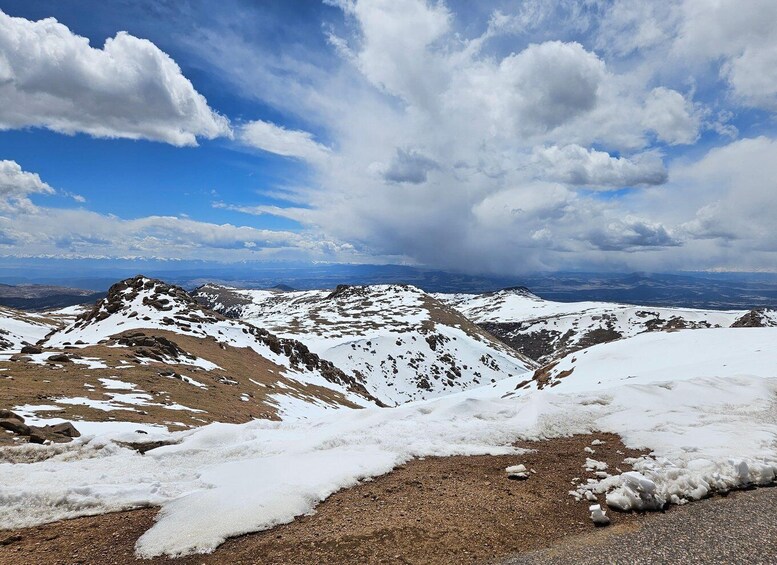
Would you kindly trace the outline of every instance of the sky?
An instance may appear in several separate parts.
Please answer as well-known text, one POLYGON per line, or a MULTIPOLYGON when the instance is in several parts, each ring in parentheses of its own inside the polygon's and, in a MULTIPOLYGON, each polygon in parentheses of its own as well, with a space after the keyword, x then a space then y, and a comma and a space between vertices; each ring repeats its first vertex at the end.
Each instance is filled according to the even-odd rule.
POLYGON ((0 0, 0 257, 195 260, 217 263, 268 262, 405 264, 465 272, 501 275, 560 270, 655 271, 777 271, 777 24, 775 0, 560 0, 484 1, 432 0, 116 1, 0 0))

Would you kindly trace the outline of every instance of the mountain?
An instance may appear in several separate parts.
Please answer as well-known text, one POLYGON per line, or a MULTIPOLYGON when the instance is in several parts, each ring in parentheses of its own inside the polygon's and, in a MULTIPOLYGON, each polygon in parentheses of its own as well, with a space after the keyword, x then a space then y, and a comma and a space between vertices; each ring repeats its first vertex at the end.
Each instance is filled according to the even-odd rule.
POLYGON ((731 327, 777 327, 777 310, 766 308, 757 308, 746 313, 736 320, 731 327))
POLYGON ((105 296, 105 292, 95 292, 91 290, 48 285, 31 284, 27 285, 14 285, 0 284, 0 306, 4 306, 24 310, 37 310, 59 308, 88 303, 93 303, 105 296))
POLYGON ((534 363, 506 346, 458 312, 432 296, 411 285, 338 286, 334 291, 308 291, 282 292, 275 290, 242 290, 215 285, 204 285, 193 292, 193 296, 202 303, 226 316, 237 318, 267 329, 278 335, 298 339, 323 358, 327 359, 362 383, 369 392, 387 405, 397 405, 408 401, 430 398, 493 382, 512 375, 520 374, 534 367, 534 363))
MULTIPOLYGON (((644 332, 721 327, 728 327, 745 315, 745 311, 727 311, 638 306, 600 302, 556 302, 542 299, 522 286, 484 294, 436 294, 436 298, 452 307, 522 354, 542 364, 550 362, 569 353, 594 345, 636 335, 644 332)), ((764 320, 772 319, 765 315, 764 320)))
POLYGON ((346 407, 355 408, 381 404, 356 380, 293 339, 280 338, 263 329, 207 311, 181 288, 139 275, 111 286, 107 296, 92 308, 73 318, 73 312, 57 311, 46 316, 4 311, 0 326, 4 328, 5 354, 0 355, 0 376, 7 377, 0 395, 0 406, 15 409, 26 418, 51 424, 72 420, 80 430, 100 430, 114 422, 130 430, 177 429, 199 426, 212 421, 243 422, 256 418, 273 419, 307 417, 323 410, 346 407), (38 345, 21 349, 26 343, 38 345))

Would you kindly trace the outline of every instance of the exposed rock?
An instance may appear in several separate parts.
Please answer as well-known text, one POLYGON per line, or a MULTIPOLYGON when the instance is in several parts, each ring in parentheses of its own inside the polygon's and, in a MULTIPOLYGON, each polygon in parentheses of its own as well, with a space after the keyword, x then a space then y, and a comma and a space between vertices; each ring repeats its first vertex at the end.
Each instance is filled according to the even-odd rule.
POLYGON ((72 423, 68 422, 64 422, 62 423, 43 427, 44 431, 49 432, 56 434, 65 436, 71 438, 80 437, 80 432, 74 427, 72 423))
POLYGON ((183 357, 190 359, 194 359, 195 357, 182 349, 174 342, 162 336, 158 336, 148 335, 142 332, 136 332, 119 337, 115 342, 116 344, 134 348, 136 349, 135 355, 139 357, 147 357, 159 361, 163 361, 165 357, 176 359, 183 357))
POLYGON ((20 422, 24 422, 24 418, 16 413, 6 409, 0 409, 0 419, 14 419, 20 422))
POLYGON ((21 421, 15 418, 8 418, 4 419, 0 419, 0 428, 10 431, 18 435, 29 435, 30 431, 30 427, 21 421))
POLYGON ((35 444, 43 444, 47 438, 45 432, 39 429, 31 429, 29 436, 29 442, 35 444))
POLYGON ((50 356, 47 360, 48 362, 63 363, 73 363, 70 355, 64 354, 57 354, 50 356))
POLYGON ((773 310, 762 308, 752 310, 741 317, 734 322, 730 327, 771 327, 777 325, 777 314, 773 310))
POLYGON ((22 347, 20 351, 23 354, 39 354, 43 352, 42 348, 34 345, 27 345, 23 347, 22 347))

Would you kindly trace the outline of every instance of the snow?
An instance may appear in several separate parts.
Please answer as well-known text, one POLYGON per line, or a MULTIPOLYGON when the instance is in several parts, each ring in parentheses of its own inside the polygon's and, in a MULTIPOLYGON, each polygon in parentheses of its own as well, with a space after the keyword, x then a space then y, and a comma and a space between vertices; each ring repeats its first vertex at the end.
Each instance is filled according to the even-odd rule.
POLYGON ((196 387, 203 390, 207 390, 209 388, 204 383, 200 382, 193 378, 185 375, 173 374, 164 374, 163 376, 173 379, 180 380, 185 383, 196 387))
MULTIPOLYGON (((640 306, 603 302, 557 302, 546 300, 523 290, 506 289, 495 293, 475 294, 434 294, 436 298, 452 306, 474 321, 481 323, 488 322, 497 323, 523 322, 544 318, 573 318, 581 321, 577 325, 584 326, 583 320, 606 314, 616 314, 618 318, 630 320, 632 327, 641 325, 636 312, 644 312, 667 318, 678 316, 690 321, 708 321, 712 326, 728 327, 738 318, 747 312, 743 310, 727 311, 663 307, 640 306)), ((623 323, 623 328, 628 328, 628 324, 623 323)))
POLYGON ((80 358, 71 358, 72 362, 76 364, 86 365, 90 369, 103 369, 108 368, 104 361, 98 358, 86 357, 80 358))
MULTIPOLYGON (((551 349, 537 360, 545 363, 555 360, 559 355, 589 344, 591 339, 602 341, 604 335, 608 340, 632 337, 641 333, 682 328, 704 329, 730 326, 747 311, 726 311, 660 307, 651 307, 595 302, 562 303, 544 300, 523 290, 517 289, 479 295, 457 294, 452 295, 442 294, 435 295, 438 299, 456 309, 477 323, 503 324, 498 335, 511 340, 525 341, 530 337, 547 343, 551 349)), ((761 316, 768 322, 769 310, 761 316)))
POLYGON ((115 379, 109 378, 98 378, 104 388, 111 390, 131 390, 135 389, 137 385, 129 383, 115 379))
POLYGON ((594 504, 589 506, 590 516, 595 525, 608 525, 610 521, 609 517, 607 517, 600 504, 594 504))
MULTIPOLYGON (((305 385, 313 385, 336 391, 350 402, 358 406, 368 406, 373 404, 363 396, 347 389, 343 386, 328 380, 317 370, 310 370, 303 366, 292 367, 289 357, 282 353, 276 353, 265 343, 250 333, 251 326, 241 321, 215 318, 192 300, 178 297, 162 283, 142 278, 139 286, 150 285, 133 295, 131 287, 125 290, 126 299, 118 310, 108 314, 105 301, 101 302, 98 311, 107 315, 104 319, 77 320, 48 337, 45 344, 49 348, 61 347, 68 343, 82 342, 83 346, 93 345, 124 331, 146 329, 157 329, 200 338, 214 338, 223 343, 236 348, 249 348, 271 362, 283 368, 282 376, 305 385), (149 299, 156 296, 165 298, 169 301, 164 311, 149 305, 149 299), (190 321, 192 313, 203 321, 195 323, 190 321)), ((207 370, 220 369, 218 365, 202 358, 190 359, 182 357, 177 359, 168 359, 167 362, 186 364, 207 370)))
MULTIPOLYGON (((0 489, 0 523, 13 528, 61 518, 151 504, 162 505, 159 520, 136 544, 139 556, 211 551, 228 536, 270 527, 312 510, 316 503, 338 489, 381 474, 413 457, 467 454, 507 454, 520 452, 511 446, 517 439, 539 439, 595 431, 619 433, 628 447, 652 449, 652 456, 635 460, 634 471, 588 482, 580 496, 589 499, 605 492, 607 503, 616 508, 648 509, 701 497, 713 491, 772 482, 777 471, 777 409, 775 405, 777 348, 771 346, 758 362, 735 355, 713 375, 711 369, 687 376, 679 368, 658 373, 655 364, 635 379, 608 378, 605 388, 596 377, 577 378, 578 384, 503 394, 526 376, 440 398, 387 409, 342 410, 307 420, 276 422, 256 420, 243 425, 215 424, 169 436, 181 443, 152 450, 144 456, 118 448, 97 457, 88 442, 82 442, 83 458, 53 459, 23 466, 0 465, 5 480, 0 489), (51 472, 57 472, 58 481, 50 481, 51 472)), ((757 346, 750 342, 777 343, 777 328, 694 332, 706 338, 689 348, 683 332, 661 334, 670 351, 675 340, 683 344, 685 368, 703 365, 721 339, 733 353, 757 346)), ((632 372, 640 359, 657 357, 658 349, 646 349, 643 341, 626 351, 622 341, 597 347, 617 349, 623 371, 632 372)))
POLYGON ((665 386, 671 386, 681 380, 725 374, 730 375, 757 375, 767 377, 776 376, 777 369, 773 363, 775 356, 775 334, 773 328, 724 328, 704 330, 682 330, 670 333, 658 332, 641 334, 632 338, 595 346, 564 357, 550 370, 550 381, 558 391, 571 392, 609 389, 618 384, 643 384, 661 381, 672 381, 665 386), (561 373, 572 371, 571 375, 561 378, 561 373))
MULTIPOLYGON (((410 401, 432 398, 488 383, 525 372, 532 364, 418 288, 407 285, 372 285, 350 288, 335 294, 322 290, 286 292, 220 288, 246 302, 230 314, 239 313, 241 319, 281 336, 299 340, 313 352, 330 361, 362 383, 369 393, 387 405, 396 405, 410 401)), ((218 295, 203 289, 204 296, 217 303, 218 295)))
POLYGON ((529 476, 529 472, 523 464, 519 464, 505 468, 508 478, 515 479, 527 479, 529 476))
POLYGON ((58 326, 41 315, 31 314, 0 306, 0 351, 9 352, 19 352, 25 344, 35 344, 58 326), (5 347, 1 344, 5 342, 9 343, 5 347))

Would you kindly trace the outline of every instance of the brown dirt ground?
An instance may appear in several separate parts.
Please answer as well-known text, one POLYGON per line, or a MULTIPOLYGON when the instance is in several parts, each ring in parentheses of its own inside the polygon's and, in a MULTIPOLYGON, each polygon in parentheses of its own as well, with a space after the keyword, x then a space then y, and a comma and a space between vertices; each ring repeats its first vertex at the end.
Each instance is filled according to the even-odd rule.
MULTIPOLYGON (((624 447, 616 435, 594 434, 517 445, 536 450, 520 455, 435 458, 415 460, 389 474, 335 494, 318 506, 315 513, 274 529, 230 539, 212 554, 191 556, 178 559, 156 559, 142 563, 210 564, 223 563, 321 564, 362 563, 424 563, 435 564, 489 562, 518 553, 550 546, 565 537, 593 531, 594 527, 588 516, 588 502, 576 502, 568 494, 574 478, 584 479, 590 476, 583 467, 587 454, 582 450, 596 437, 607 442, 597 447, 594 457, 624 471, 630 469, 622 460, 639 454, 624 447), (508 480, 503 468, 520 462, 537 471, 527 481, 508 480)), ((156 509, 150 508, 92 517, 87 517, 14 531, 0 531, 0 563, 19 564, 119 564, 134 562, 133 544, 153 523, 156 509)), ((613 526, 604 531, 635 527, 639 516, 634 514, 613 514, 613 526)))
MULTIPOLYGON (((109 368, 91 369, 76 363, 50 363, 42 365, 22 361, 0 361, 0 384, 0 408, 9 408, 23 404, 53 405, 55 399, 66 397, 86 397, 96 400, 109 400, 106 392, 132 392, 106 390, 98 379, 106 377, 136 384, 139 392, 151 394, 154 404, 177 403, 203 412, 167 409, 162 406, 128 406, 129 410, 102 411, 85 406, 60 404, 62 411, 38 412, 41 417, 55 417, 71 420, 78 429, 78 420, 97 421, 116 420, 143 423, 163 423, 173 430, 214 422, 243 423, 255 418, 277 419, 276 410, 267 395, 280 392, 307 400, 318 400, 334 405, 354 407, 343 395, 330 389, 304 383, 283 377, 285 369, 247 348, 223 347, 214 339, 203 339, 160 330, 132 330, 152 336, 162 336, 174 342, 186 352, 214 363, 223 368, 209 371, 189 365, 153 362, 147 365, 135 365, 132 348, 99 345, 75 349, 45 350, 71 353, 103 360, 109 368), (160 376, 160 372, 172 370, 207 385, 207 391, 173 378, 160 376), (130 368, 116 369, 122 361, 132 363, 130 368), (248 394, 249 401, 241 401, 242 394, 248 394), (218 382, 223 377, 229 378, 229 382, 218 382), (90 391, 85 384, 94 386, 90 391)), ((0 433, 0 446, 18 443, 11 434, 0 433)))

